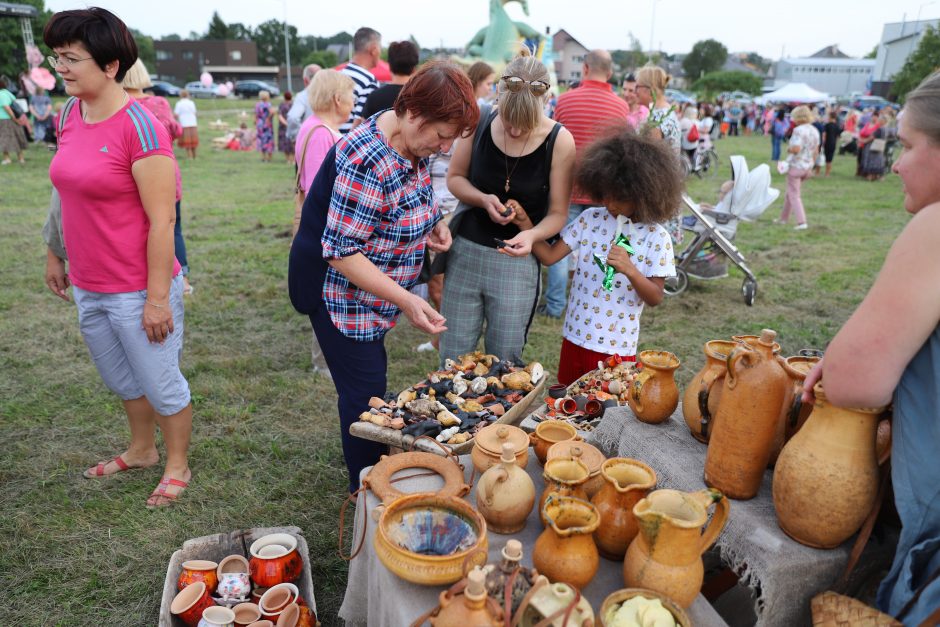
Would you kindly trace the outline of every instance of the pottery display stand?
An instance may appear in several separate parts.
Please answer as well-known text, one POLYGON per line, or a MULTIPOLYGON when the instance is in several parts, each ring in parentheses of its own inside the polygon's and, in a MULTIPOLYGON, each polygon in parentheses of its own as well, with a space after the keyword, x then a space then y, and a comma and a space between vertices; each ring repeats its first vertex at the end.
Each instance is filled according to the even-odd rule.
MULTIPOLYGON (((439 594, 448 586, 423 586, 404 581, 385 568, 376 554, 373 542, 377 526, 371 514, 380 501, 370 492, 362 491, 358 496, 354 523, 356 532, 351 544, 356 547, 362 534, 363 515, 368 521, 361 552, 350 562, 345 597, 338 617, 348 625, 375 627, 399 627, 410 624, 418 617, 439 604, 439 594)), ((488 563, 498 563, 502 558, 501 551, 509 539, 514 538, 523 543, 523 566, 532 567, 532 557, 536 539, 544 531, 534 507, 526 521, 525 528, 517 533, 503 535, 489 531, 488 563)), ((622 563, 601 558, 597 576, 581 591, 596 612, 609 594, 624 587, 622 563)), ((696 627, 728 627, 703 596, 699 595, 687 613, 696 627)), ((395 486, 405 492, 432 491, 440 488, 440 479, 436 477, 419 477, 398 482, 395 486)), ((538 495, 544 488, 542 470, 534 454, 530 454, 526 471, 532 479, 538 495)), ((461 456, 467 480, 473 465, 469 456, 461 456)), ((475 490, 465 498, 471 504, 476 505, 475 490)), ((365 468, 361 477, 365 477, 372 468, 365 468)))
MULTIPOLYGON (((387 427, 382 427, 366 421, 357 421, 351 425, 349 431, 351 435, 368 440, 378 442, 399 450, 417 450, 441 455, 445 452, 438 446, 424 439, 420 439, 415 443, 416 438, 401 431, 387 427)), ((545 383, 551 375, 547 370, 536 387, 494 422, 501 424, 518 425, 526 415, 532 403, 537 400, 541 401, 545 390, 545 383)), ((473 438, 460 445, 443 445, 450 449, 454 454, 461 455, 469 453, 473 447, 473 438)))
POLYGON ((226 556, 236 554, 251 558, 248 549, 254 541, 265 535, 276 533, 287 533, 297 537, 297 550, 303 561, 303 569, 296 583, 301 596, 312 610, 316 613, 316 605, 310 567, 308 546, 298 527, 289 526, 285 527, 257 528, 238 530, 225 534, 217 534, 195 538, 185 541, 182 547, 172 554, 168 567, 162 597, 158 627, 185 627, 184 623, 170 612, 170 605, 177 592, 177 580, 182 570, 182 563, 188 560, 210 560, 218 563, 226 556))

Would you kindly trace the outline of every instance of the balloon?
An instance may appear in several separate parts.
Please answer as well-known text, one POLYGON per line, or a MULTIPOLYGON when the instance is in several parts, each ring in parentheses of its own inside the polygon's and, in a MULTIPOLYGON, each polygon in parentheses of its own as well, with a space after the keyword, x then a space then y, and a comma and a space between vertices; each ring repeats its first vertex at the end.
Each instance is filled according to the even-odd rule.
POLYGON ((228 89, 230 92, 234 87, 234 85, 232 81, 227 81, 225 84, 225 85, 228 89))
POLYGON ((48 91, 54 88, 56 83, 55 77, 47 70, 43 68, 34 68, 29 72, 29 77, 31 81, 43 89, 48 91))
POLYGON ((229 88, 226 83, 222 85, 219 85, 216 90, 218 95, 224 97, 228 96, 230 92, 229 88))
POLYGON ((212 85, 213 81, 213 78, 211 74, 207 72, 203 72, 200 77, 200 83, 204 86, 208 87, 212 85))

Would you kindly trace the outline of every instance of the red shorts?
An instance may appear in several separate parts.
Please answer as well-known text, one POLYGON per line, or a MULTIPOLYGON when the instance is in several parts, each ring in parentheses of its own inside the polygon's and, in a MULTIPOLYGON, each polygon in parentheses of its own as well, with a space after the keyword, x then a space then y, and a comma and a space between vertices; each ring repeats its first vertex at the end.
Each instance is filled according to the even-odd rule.
MULTIPOLYGON (((569 385, 588 372, 597 369, 597 362, 606 359, 612 355, 594 351, 579 346, 564 338, 561 348, 557 377, 560 384, 569 385)), ((636 362, 635 356, 621 356, 623 361, 636 362)))

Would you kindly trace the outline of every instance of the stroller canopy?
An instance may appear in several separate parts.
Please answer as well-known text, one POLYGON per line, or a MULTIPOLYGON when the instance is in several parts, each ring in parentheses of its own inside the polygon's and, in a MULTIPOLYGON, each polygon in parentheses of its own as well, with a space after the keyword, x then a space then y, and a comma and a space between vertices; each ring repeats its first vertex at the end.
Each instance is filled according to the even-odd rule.
POLYGON ((732 191, 716 206, 715 210, 732 214, 740 220, 749 221, 755 220, 779 197, 780 191, 770 186, 771 176, 768 164, 760 164, 753 171, 749 171, 745 157, 737 154, 730 157, 734 183, 732 191))

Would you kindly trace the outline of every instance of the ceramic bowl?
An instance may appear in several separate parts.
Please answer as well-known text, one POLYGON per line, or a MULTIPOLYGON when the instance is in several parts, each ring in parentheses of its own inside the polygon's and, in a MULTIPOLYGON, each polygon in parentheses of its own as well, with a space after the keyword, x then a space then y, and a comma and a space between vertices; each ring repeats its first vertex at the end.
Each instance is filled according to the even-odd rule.
POLYGON ((311 611, 306 607, 293 603, 285 608, 282 612, 276 623, 276 627, 314 627, 316 622, 312 615, 311 611))
POLYGON ((215 591, 218 583, 217 569, 218 565, 216 562, 205 560, 189 560, 182 563, 182 571, 177 581, 177 589, 181 590, 187 586, 197 581, 201 581, 205 582, 210 594, 215 591))
POLYGON ((209 594, 206 584, 200 580, 187 586, 176 595, 171 603, 170 608, 171 613, 175 615, 189 627, 196 627, 202 617, 203 611, 208 608, 216 605, 209 594))
POLYGON ((477 565, 481 566, 486 562, 488 541, 486 523, 481 514, 466 501, 455 497, 441 497, 434 493, 418 493, 399 498, 382 511, 374 541, 376 553, 387 568, 401 578, 414 583, 426 585, 442 585, 454 583, 463 577, 465 557, 471 556, 467 568, 477 565))
POLYGON ((294 536, 284 533, 277 533, 264 536, 255 541, 250 548, 251 559, 249 561, 250 576, 255 585, 263 587, 271 587, 281 583, 292 582, 300 576, 303 568, 303 561, 296 549, 297 541, 294 536))
POLYGON ((529 436, 537 458, 540 464, 544 466, 549 448, 556 443, 569 440, 582 440, 578 434, 576 428, 567 422, 559 420, 547 420, 538 424, 534 432, 529 436))
POLYGON ((250 624, 246 627, 275 627, 275 623, 269 620, 262 620, 250 624))
POLYGON ((257 604, 248 602, 235 605, 232 609, 235 615, 234 621, 237 627, 243 627, 261 619, 261 612, 260 608, 257 604))
POLYGON ((224 607, 216 606, 205 609, 197 627, 233 627, 235 624, 235 614, 231 609, 224 607))
POLYGON ((650 599, 658 599, 662 604, 672 615, 678 627, 691 627, 692 623, 684 609, 666 596, 652 590, 640 588, 627 588, 613 592, 605 598, 600 609, 599 618, 602 627, 609 627, 610 623, 608 615, 613 613, 622 604, 632 598, 640 596, 650 599))
POLYGON ((296 585, 289 583, 282 583, 269 588, 262 596, 259 602, 258 606, 264 619, 271 620, 276 622, 284 609, 291 604, 300 602, 299 590, 296 585))

